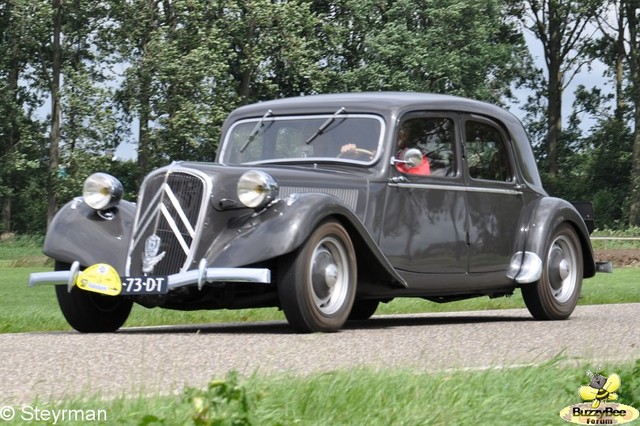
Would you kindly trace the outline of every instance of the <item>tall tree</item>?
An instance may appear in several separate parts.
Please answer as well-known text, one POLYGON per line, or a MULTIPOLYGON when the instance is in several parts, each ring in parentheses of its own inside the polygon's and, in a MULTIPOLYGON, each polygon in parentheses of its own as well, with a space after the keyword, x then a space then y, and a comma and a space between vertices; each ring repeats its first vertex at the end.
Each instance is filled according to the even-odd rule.
MULTIPOLYGON (((607 113, 605 107, 607 99, 602 96, 600 88, 595 88, 589 93, 581 93, 579 99, 585 107, 597 120, 598 124, 593 134, 588 138, 594 149, 596 159, 592 174, 597 177, 598 182, 594 184, 593 189, 597 199, 603 199, 599 206, 603 210, 619 224, 640 225, 640 129, 638 125, 640 96, 639 63, 640 36, 638 31, 640 2, 636 0, 611 0, 606 3, 607 12, 598 17, 597 22, 601 36, 589 51, 590 55, 606 64, 609 68, 605 75, 613 79, 615 88, 613 114, 607 113), (626 209, 627 217, 621 212, 626 209)), ((611 227, 616 224, 608 223, 611 227)))
POLYGON ((2 201, 2 224, 0 231, 10 232, 12 227, 11 218, 12 218, 13 184, 11 177, 12 168, 7 160, 15 149, 19 138, 19 128, 18 121, 20 113, 20 104, 18 98, 18 82, 23 65, 20 59, 19 35, 15 33, 19 26, 13 3, 5 3, 0 6, 0 51, 7 52, 0 60, 0 156, 0 197, 2 201))
POLYGON ((52 24, 52 42, 50 46, 50 70, 42 69, 43 75, 47 75, 50 71, 49 84, 51 99, 51 126, 49 146, 49 173, 47 221, 50 222, 57 211, 58 206, 58 202, 56 190, 56 177, 58 172, 59 160, 59 150, 61 138, 61 125, 62 118, 61 95, 62 51, 63 0, 52 0, 53 17, 52 24))
MULTIPOLYGON (((38 137, 40 130, 32 117, 38 102, 37 96, 27 86, 32 81, 26 71, 32 63, 34 46, 30 41, 30 35, 33 31, 31 2, 24 0, 14 0, 0 3, 0 52, 5 52, 0 57, 0 198, 2 205, 2 220, 0 231, 8 232, 14 230, 21 231, 20 227, 14 227, 25 215, 13 215, 14 210, 22 207, 21 199, 24 194, 24 188, 30 186, 30 181, 39 180, 42 173, 33 173, 33 170, 40 167, 41 154, 36 148, 41 142, 38 137)), ((46 187, 46 182, 39 181, 35 186, 46 187)))
POLYGON ((615 118, 621 122, 624 120, 624 115, 626 108, 626 102, 624 90, 625 80, 625 69, 627 57, 627 44, 625 37, 627 25, 626 13, 626 0, 610 0, 607 5, 607 13, 596 16, 596 20, 601 36, 599 43, 596 43, 593 56, 601 60, 608 65, 613 72, 608 72, 613 76, 615 87, 615 100, 616 104, 615 113, 615 118))
POLYGON ((342 90, 404 90, 449 93, 498 102, 511 95, 510 89, 519 74, 525 72, 529 56, 521 33, 515 22, 506 15, 505 1, 483 1, 405 0, 383 2, 344 0, 322 3, 315 8, 323 7, 325 15, 332 19, 329 35, 330 44, 327 59, 330 70, 336 70, 331 85, 342 90))
POLYGON ((561 139, 562 127, 562 102, 563 92, 584 63, 586 43, 585 35, 587 31, 594 32, 589 26, 602 8, 602 3, 598 0, 529 0, 516 3, 521 7, 519 14, 525 27, 532 31, 542 44, 547 72, 546 96, 547 102, 547 154, 549 183, 552 190, 558 173, 558 145, 561 139))
MULTIPOLYGON (((63 181, 69 174, 69 161, 75 149, 87 149, 92 141, 110 140, 108 134, 112 134, 115 118, 104 116, 106 97, 97 95, 104 91, 105 78, 100 78, 100 71, 105 65, 104 58, 100 56, 100 44, 97 38, 99 29, 104 22, 106 3, 86 0, 64 0, 38 1, 14 0, 13 3, 22 16, 21 26, 23 34, 21 39, 23 53, 28 57, 20 80, 29 84, 28 93, 42 104, 47 102, 50 106, 48 141, 44 142, 44 137, 31 137, 48 148, 48 156, 42 160, 48 166, 47 199, 47 219, 51 220, 60 202, 70 195, 60 193, 72 190, 68 181, 63 181)), ((87 169, 78 173, 86 176, 87 169)), ((79 190, 75 184, 73 191, 79 190)))
POLYGON ((628 20, 629 42, 629 50, 628 57, 630 73, 631 95, 633 106, 633 121, 634 125, 633 138, 633 150, 631 180, 630 209, 629 216, 629 224, 635 226, 640 226, 640 31, 639 27, 640 21, 640 1, 636 0, 627 0, 625 6, 626 15, 628 20))
POLYGON ((310 11, 309 2, 300 1, 278 2, 259 0, 196 2, 189 0, 133 0, 113 13, 118 27, 117 43, 122 62, 128 65, 118 98, 130 117, 139 121, 138 148, 138 161, 142 178, 151 168, 172 160, 191 159, 212 159, 217 146, 220 126, 228 113, 238 105, 270 98, 295 95, 311 91, 321 55, 315 35, 318 22, 310 11))
POLYGON ((134 116, 138 119, 137 146, 137 160, 141 179, 151 167, 148 162, 151 152, 150 141, 151 105, 153 77, 153 62, 151 58, 153 51, 152 40, 155 32, 160 27, 160 0, 132 0, 125 2, 121 2, 111 10, 111 17, 115 22, 116 32, 113 38, 116 51, 121 62, 129 65, 124 74, 124 79, 122 87, 117 96, 118 103, 123 106, 126 115, 130 118, 134 116))

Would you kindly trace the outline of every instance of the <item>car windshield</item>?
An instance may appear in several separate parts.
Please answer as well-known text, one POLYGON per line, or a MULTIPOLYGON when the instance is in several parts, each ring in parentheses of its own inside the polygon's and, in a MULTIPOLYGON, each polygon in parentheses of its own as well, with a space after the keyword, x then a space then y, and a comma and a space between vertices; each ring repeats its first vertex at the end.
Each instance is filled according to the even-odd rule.
POLYGON ((383 121, 379 116, 341 113, 324 115, 279 117, 268 114, 259 118, 238 121, 232 125, 223 142, 220 161, 226 164, 242 164, 268 162, 335 161, 354 162, 362 164, 369 164, 375 161, 379 155, 383 131, 383 121))

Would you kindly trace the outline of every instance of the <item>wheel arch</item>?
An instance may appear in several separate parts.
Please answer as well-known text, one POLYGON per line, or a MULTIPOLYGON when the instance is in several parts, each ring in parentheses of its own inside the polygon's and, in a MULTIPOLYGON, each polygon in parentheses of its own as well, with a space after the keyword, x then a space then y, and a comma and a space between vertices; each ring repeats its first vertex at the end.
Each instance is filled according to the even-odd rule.
POLYGON ((526 226, 527 234, 525 245, 525 251, 535 253, 541 258, 545 255, 545 249, 546 245, 554 231, 563 223, 569 224, 577 234, 581 247, 583 262, 583 278, 589 278, 594 276, 596 271, 594 257, 587 227, 579 213, 572 204, 562 199, 551 197, 545 197, 537 200, 531 210, 528 226, 526 226))

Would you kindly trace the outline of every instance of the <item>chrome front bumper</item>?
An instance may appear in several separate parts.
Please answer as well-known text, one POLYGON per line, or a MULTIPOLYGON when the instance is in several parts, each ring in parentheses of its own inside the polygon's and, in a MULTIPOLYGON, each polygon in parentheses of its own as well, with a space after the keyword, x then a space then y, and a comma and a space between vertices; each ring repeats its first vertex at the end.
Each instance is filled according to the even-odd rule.
MULTIPOLYGON (((169 290, 186 286, 197 285, 199 289, 209 283, 224 282, 271 283, 271 270, 262 268, 207 268, 203 258, 198 269, 175 274, 168 276, 168 286, 169 290)), ((29 279, 29 287, 51 284, 57 285, 66 284, 70 292, 73 287, 80 269, 80 264, 76 261, 71 266, 70 270, 66 271, 39 272, 30 274, 29 279)))

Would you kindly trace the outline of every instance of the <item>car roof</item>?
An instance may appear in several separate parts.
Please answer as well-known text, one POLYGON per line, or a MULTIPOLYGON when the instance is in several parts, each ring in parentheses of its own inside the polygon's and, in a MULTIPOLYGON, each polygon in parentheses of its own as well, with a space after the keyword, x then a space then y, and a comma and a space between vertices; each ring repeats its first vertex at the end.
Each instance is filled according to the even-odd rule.
POLYGON ((279 99, 260 102, 238 108, 232 115, 249 116, 262 116, 266 110, 271 109, 274 115, 296 113, 333 112, 341 107, 345 107, 347 113, 366 112, 376 112, 386 116, 390 112, 415 108, 427 108, 439 110, 459 110, 492 115, 502 120, 502 115, 510 113, 492 104, 466 98, 448 95, 412 92, 359 92, 355 93, 322 94, 279 99))

